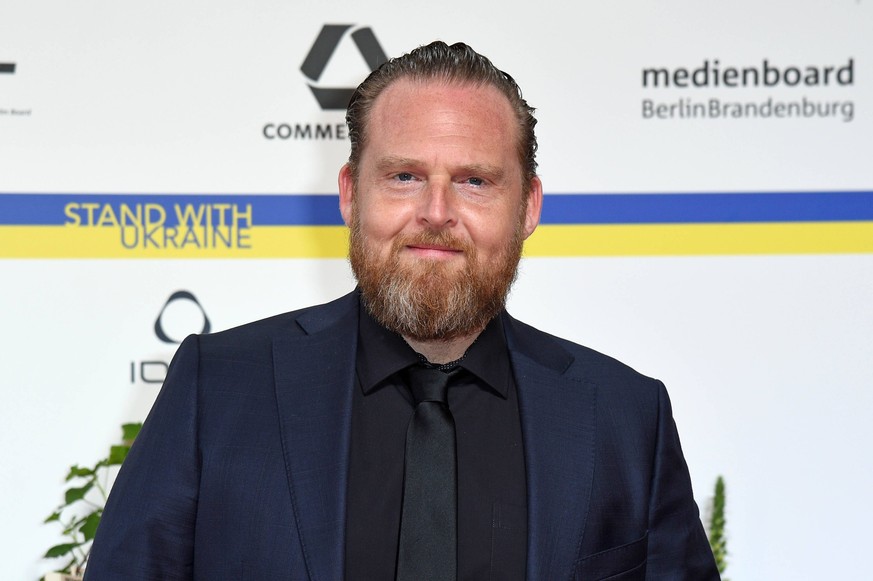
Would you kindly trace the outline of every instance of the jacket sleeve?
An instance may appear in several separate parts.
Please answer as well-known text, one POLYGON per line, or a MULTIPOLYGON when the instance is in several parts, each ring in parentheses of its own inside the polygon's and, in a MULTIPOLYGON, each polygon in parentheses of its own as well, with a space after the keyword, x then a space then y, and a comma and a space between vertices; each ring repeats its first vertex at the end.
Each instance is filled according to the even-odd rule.
POLYGON ((111 492, 93 544, 85 575, 86 581, 192 580, 194 534, 199 482, 200 462, 197 442, 199 349, 197 336, 191 336, 184 341, 174 357, 159 395, 119 472, 111 492))
POLYGON ((648 549, 646 576, 647 581, 663 580, 678 581, 716 581, 720 579, 707 538, 700 520, 698 508, 694 500, 689 473, 681 448, 669 398, 663 384, 659 383, 659 410, 656 448, 649 514, 648 549))

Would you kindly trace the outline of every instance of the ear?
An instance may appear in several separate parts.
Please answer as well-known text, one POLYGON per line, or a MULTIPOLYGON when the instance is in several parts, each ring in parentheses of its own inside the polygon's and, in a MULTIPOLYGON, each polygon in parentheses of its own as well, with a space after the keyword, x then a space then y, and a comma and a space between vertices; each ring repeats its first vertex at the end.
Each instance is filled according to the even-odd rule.
POLYGON ((352 212, 351 210, 353 202, 354 193, 354 180, 350 166, 345 163, 341 168, 338 176, 339 198, 339 208, 345 224, 349 227, 352 212))
POLYGON ((543 199, 542 183, 539 177, 536 176, 531 179, 528 196, 523 229, 523 236, 525 240, 531 235, 539 224, 543 199))

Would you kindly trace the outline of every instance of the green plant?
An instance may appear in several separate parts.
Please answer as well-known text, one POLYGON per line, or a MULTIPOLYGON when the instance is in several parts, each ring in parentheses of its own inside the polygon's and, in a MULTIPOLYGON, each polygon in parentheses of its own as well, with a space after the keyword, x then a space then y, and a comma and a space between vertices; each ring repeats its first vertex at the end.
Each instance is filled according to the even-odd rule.
POLYGON ((45 553, 44 558, 51 559, 67 557, 69 562, 56 572, 74 574, 86 562, 91 543, 100 521, 110 485, 110 474, 114 472, 113 468, 121 465, 141 427, 141 423, 122 424, 122 443, 111 446, 107 457, 101 459, 92 467, 71 466, 65 480, 69 485, 64 494, 64 502, 50 515, 45 519, 44 523, 58 522, 63 528, 62 534, 66 537, 66 542, 53 546, 45 553))
MULTIPOLYGON (((722 476, 718 476, 716 481, 709 526, 709 540, 719 573, 723 574, 727 567, 727 557, 728 553, 725 532, 726 519, 725 518, 725 509, 726 497, 724 480, 722 476)), ((726 578, 722 581, 728 581, 726 578)))

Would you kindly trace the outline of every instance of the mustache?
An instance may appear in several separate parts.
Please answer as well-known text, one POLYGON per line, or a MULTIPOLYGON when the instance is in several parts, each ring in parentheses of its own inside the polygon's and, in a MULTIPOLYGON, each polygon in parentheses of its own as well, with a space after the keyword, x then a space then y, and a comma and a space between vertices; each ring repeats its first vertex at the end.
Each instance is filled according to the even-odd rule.
POLYGON ((430 245, 442 247, 456 251, 460 251, 466 254, 471 254, 473 249, 472 244, 454 235, 446 230, 432 231, 434 230, 422 230, 424 231, 414 234, 401 235, 396 238, 394 244, 394 250, 397 251, 406 246, 413 246, 430 245))

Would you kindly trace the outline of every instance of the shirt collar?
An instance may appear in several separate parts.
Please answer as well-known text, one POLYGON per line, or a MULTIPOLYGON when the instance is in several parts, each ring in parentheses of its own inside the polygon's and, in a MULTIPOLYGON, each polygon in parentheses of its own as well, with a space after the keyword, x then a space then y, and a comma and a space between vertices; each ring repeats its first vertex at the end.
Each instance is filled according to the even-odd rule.
POLYGON ((465 357, 461 362, 461 366, 475 375, 491 388, 498 395, 505 399, 508 393, 511 376, 510 363, 503 325, 502 318, 499 314, 492 319, 474 343, 469 348, 465 357))
MULTIPOLYGON (((356 368, 360 384, 365 395, 369 394, 381 385, 386 379, 405 368, 419 362, 418 354, 399 335, 385 328, 372 318, 365 307, 360 305, 358 352, 356 358, 356 368)), ((492 389, 494 393, 505 399, 508 393, 511 371, 502 318, 498 316, 492 319, 467 352, 459 365, 475 375, 492 389)))
POLYGON ((405 368, 418 362, 418 357, 415 351, 397 334, 385 328, 373 319, 363 304, 360 305, 358 350, 356 358, 356 369, 361 386, 365 395, 370 393, 389 377, 405 368))

